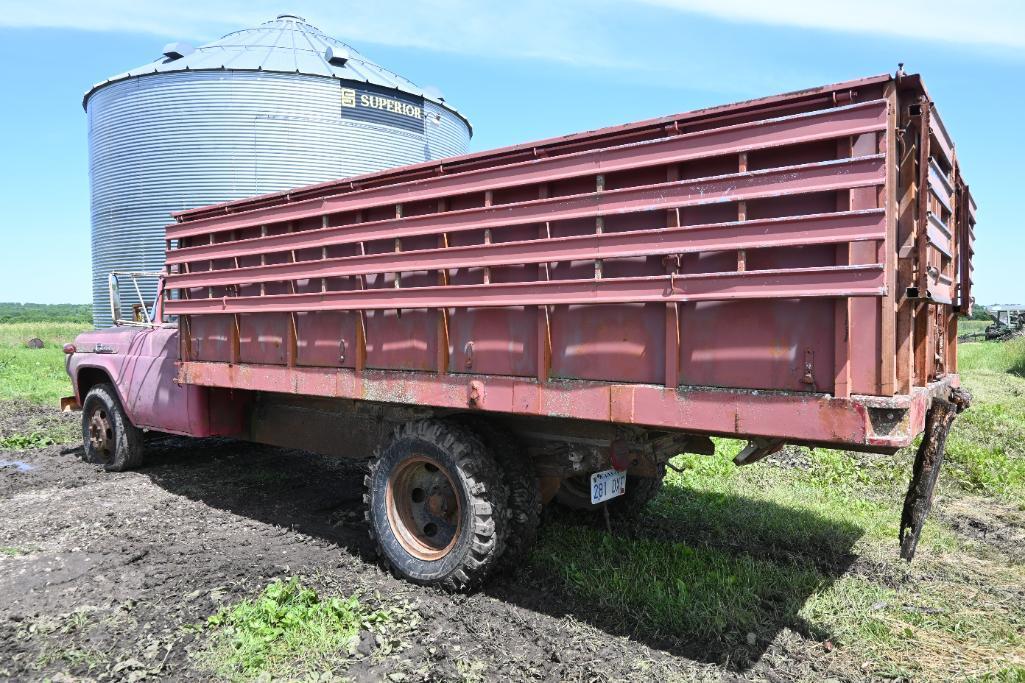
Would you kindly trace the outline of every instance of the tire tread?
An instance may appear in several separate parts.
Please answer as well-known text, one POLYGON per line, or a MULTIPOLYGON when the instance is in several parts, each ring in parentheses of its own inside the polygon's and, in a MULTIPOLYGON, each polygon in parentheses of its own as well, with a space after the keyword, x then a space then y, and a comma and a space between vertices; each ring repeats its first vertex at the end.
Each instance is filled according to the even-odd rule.
POLYGON ((132 424, 125 411, 114 387, 108 383, 100 383, 90 389, 83 401, 83 447, 87 461, 103 465, 106 471, 119 472, 140 468, 144 461, 144 436, 142 431, 132 424), (114 422, 115 443, 114 456, 110 462, 99 461, 94 454, 90 453, 87 421, 91 404, 95 401, 99 401, 105 405, 114 422))
POLYGON ((505 533, 505 509, 508 493, 503 483, 499 467, 478 435, 468 428, 447 420, 428 419, 401 424, 395 429, 388 446, 372 455, 364 481, 364 505, 369 534, 386 566, 398 577, 421 583, 434 584, 451 591, 472 591, 479 587, 493 568, 504 549, 505 533), (384 495, 384 491, 374 491, 374 484, 385 453, 402 440, 423 441, 450 455, 465 483, 467 503, 473 514, 472 529, 468 530, 473 536, 464 557, 447 575, 437 579, 422 579, 408 574, 389 560, 375 527, 375 522, 371 513, 375 495, 384 495))

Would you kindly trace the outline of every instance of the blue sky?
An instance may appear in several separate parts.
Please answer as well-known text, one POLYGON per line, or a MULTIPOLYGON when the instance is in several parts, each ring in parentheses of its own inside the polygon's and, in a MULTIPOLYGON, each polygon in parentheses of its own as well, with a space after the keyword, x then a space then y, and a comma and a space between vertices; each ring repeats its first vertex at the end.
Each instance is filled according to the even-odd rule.
POLYGON ((980 206, 976 295, 979 302, 1024 302, 1021 187, 1025 140, 1018 127, 1025 104, 1025 5, 1018 1, 933 2, 928 14, 881 0, 848 3, 722 0, 586 0, 497 2, 438 0, 408 4, 391 0, 344 2, 178 0, 174 3, 125 0, 37 0, 29 4, 0 0, 0 81, 3 85, 0 127, 5 133, 0 150, 0 301, 81 302, 89 301, 89 204, 86 123, 80 97, 94 82, 155 59, 166 41, 183 40, 197 44, 290 11, 417 83, 436 86, 474 123, 473 151, 895 70, 898 61, 923 76, 957 144, 962 167, 980 206))

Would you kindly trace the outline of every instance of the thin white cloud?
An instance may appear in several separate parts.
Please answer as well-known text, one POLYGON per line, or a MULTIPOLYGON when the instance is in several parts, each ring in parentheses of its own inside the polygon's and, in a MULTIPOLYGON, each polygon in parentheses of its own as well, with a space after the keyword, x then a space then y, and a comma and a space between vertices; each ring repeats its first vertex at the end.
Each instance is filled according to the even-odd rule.
POLYGON ((532 60, 577 66, 608 79, 746 95, 797 87, 835 76, 819 73, 813 62, 792 63, 784 59, 756 60, 729 42, 730 25, 711 26, 696 18, 846 32, 864 36, 908 37, 930 41, 955 41, 1018 51, 1025 47, 1025 3, 1021 0, 937 0, 926 5, 901 5, 889 0, 865 0, 842 3, 799 0, 523 0, 363 0, 359 2, 320 0, 36 0, 29 2, 1 0, 0 27, 55 28, 153 34, 154 59, 162 41, 183 40, 200 44, 242 27, 255 26, 286 10, 304 16, 329 34, 348 41, 374 58, 373 44, 446 52, 471 58, 489 57, 532 60), (660 37, 645 40, 652 31, 660 37))
POLYGON ((679 0, 519 0, 515 3, 484 0, 368 0, 342 3, 335 0, 130 0, 38 0, 25 2, 8 0, 0 16, 0 26, 64 28, 103 31, 143 32, 170 38, 202 40, 219 37, 223 32, 265 21, 283 10, 308 15, 325 31, 349 39, 388 45, 424 48, 464 54, 535 58, 582 65, 624 65, 616 49, 618 25, 641 5, 677 12, 694 13, 725 20, 911 38, 929 41, 1025 48, 1025 3, 1020 0, 932 0, 926 3, 900 3, 889 0, 852 0, 844 3, 815 0, 679 0))
POLYGON ((429 0, 414 2, 391 0, 345 3, 323 0, 300 0, 296 2, 221 0, 179 0, 175 2, 127 0, 44 0, 12 3, 0 15, 0 26, 77 29, 81 30, 141 32, 171 39, 206 41, 243 26, 255 26, 286 10, 306 17, 325 32, 353 42, 420 48, 463 54, 539 59, 581 65, 608 65, 615 61, 610 58, 609 31, 592 11, 602 6, 601 1, 583 9, 577 2, 553 3, 542 0, 523 0, 513 3, 491 3, 468 0, 429 0))
POLYGON ((863 0, 843 3, 818 0, 647 0, 638 0, 646 4, 734 21, 903 37, 928 41, 961 43, 1025 49, 1025 3, 1020 0, 933 0, 927 2, 896 2, 892 0, 863 0))

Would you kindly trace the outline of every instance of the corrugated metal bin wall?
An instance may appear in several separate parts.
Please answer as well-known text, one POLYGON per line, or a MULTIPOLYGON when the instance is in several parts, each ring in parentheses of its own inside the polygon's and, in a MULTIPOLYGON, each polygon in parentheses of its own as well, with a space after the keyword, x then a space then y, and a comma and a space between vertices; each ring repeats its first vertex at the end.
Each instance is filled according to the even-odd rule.
MULTIPOLYGON (((464 153, 470 138, 469 124, 453 111, 413 93, 324 76, 234 69, 230 70, 169 71, 130 77, 101 85, 87 96, 91 188, 94 322, 98 328, 111 325, 106 276, 113 270, 160 270, 164 262, 164 229, 173 211, 464 153), (422 117, 383 118, 380 111, 345 109, 344 90, 380 94, 421 107, 422 117)), ((144 296, 153 297, 155 283, 145 283, 144 296)), ((130 307, 130 297, 123 296, 123 306, 130 307)))

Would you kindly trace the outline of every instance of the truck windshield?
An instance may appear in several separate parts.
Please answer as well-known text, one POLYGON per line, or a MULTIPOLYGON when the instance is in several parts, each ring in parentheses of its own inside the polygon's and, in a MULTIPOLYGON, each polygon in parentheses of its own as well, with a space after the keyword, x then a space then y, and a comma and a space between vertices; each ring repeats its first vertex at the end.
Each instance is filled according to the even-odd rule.
POLYGON ((153 326, 177 326, 177 315, 163 315, 163 308, 160 304, 164 293, 162 272, 115 271, 109 274, 108 279, 111 313, 115 325, 155 327, 153 326))

